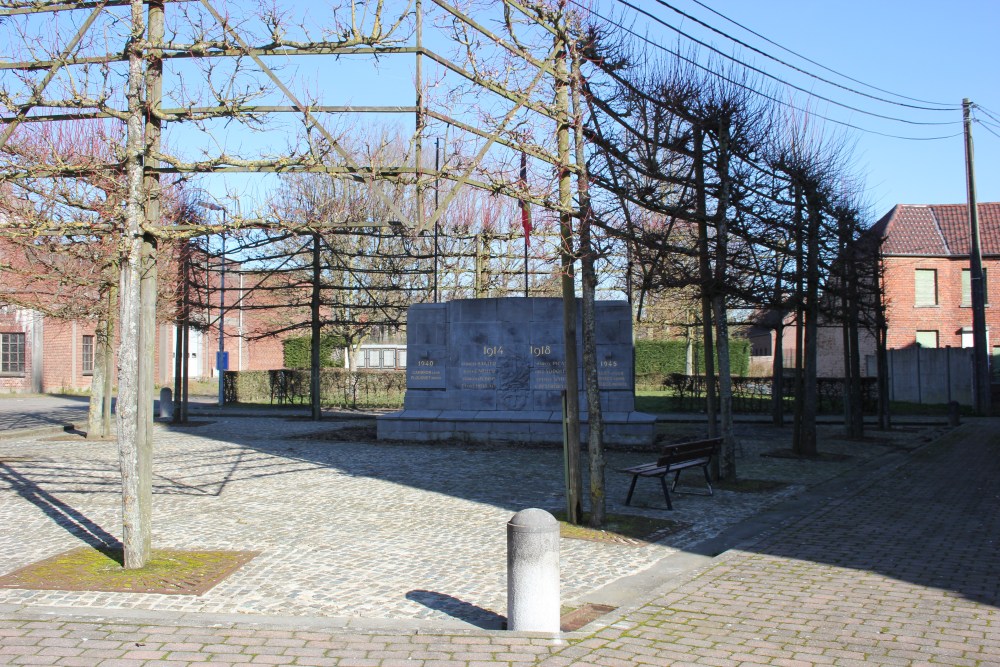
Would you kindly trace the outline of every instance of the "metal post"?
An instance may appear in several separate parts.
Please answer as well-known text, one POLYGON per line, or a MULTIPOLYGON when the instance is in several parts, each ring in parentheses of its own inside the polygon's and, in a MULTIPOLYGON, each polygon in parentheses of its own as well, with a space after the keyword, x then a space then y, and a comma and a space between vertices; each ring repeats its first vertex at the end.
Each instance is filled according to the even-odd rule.
MULTIPOLYGON (((218 372, 218 406, 222 407, 224 403, 224 379, 225 371, 223 367, 229 365, 224 363, 225 350, 224 337, 225 300, 226 244, 226 227, 228 210, 222 205, 208 201, 199 201, 195 203, 204 208, 222 213, 222 230, 221 237, 222 245, 220 259, 220 295, 218 352, 216 364, 218 372)), ((210 303, 210 270, 206 274, 206 304, 210 303)), ((206 261, 210 266, 210 261, 206 253, 206 261)))
POLYGON ((225 228, 226 222, 226 210, 222 208, 223 220, 222 245, 221 257, 220 282, 220 302, 219 325, 218 358, 217 363, 219 374, 218 397, 218 404, 221 408, 224 404, 224 384, 225 366, 228 365, 224 363, 225 347, 224 341, 225 301, 225 280, 226 262, 225 258, 226 246, 225 228))

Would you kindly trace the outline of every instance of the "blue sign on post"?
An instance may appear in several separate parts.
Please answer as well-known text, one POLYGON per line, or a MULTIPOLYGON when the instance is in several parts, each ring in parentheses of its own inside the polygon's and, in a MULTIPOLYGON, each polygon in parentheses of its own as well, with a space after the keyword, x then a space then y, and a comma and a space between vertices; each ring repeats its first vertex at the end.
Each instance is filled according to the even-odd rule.
POLYGON ((216 352, 216 369, 223 371, 228 370, 229 362, 229 351, 224 351, 222 352, 216 352))

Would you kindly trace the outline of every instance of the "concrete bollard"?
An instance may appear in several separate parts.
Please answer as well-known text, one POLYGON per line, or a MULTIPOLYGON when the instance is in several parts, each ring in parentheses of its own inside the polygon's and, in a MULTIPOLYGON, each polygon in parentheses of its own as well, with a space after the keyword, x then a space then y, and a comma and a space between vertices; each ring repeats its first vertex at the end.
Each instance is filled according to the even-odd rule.
POLYGON ((948 421, 950 427, 956 427, 960 425, 960 404, 956 401, 952 401, 947 404, 948 412, 948 421))
POLYGON ((507 629, 513 631, 528 631, 558 633, 560 628, 559 565, 559 524, 552 515, 542 509, 530 508, 516 513, 507 524, 508 563, 507 568, 507 629))
POLYGON ((172 399, 172 390, 166 387, 161 389, 159 403, 159 419, 164 420, 168 420, 172 419, 174 409, 172 399))

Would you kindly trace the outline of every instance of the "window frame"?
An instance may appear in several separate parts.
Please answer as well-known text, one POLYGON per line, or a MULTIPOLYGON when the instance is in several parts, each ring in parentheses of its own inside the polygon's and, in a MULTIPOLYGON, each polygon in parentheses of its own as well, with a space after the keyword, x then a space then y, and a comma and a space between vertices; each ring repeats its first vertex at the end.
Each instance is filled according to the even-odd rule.
MULTIPOLYGON (((961 300, 960 307, 967 308, 972 306, 971 299, 971 268, 963 268, 961 272, 961 300)), ((989 305, 989 292, 988 288, 989 284, 987 267, 983 267, 984 293, 984 305, 989 305)))
POLYGON ((924 349, 938 349, 940 346, 940 334, 938 330, 915 330, 915 344, 924 349), (934 338, 934 345, 930 346, 920 343, 920 334, 924 334, 926 335, 933 334, 934 338))
POLYGON ((86 334, 82 336, 81 361, 81 374, 84 376, 93 376, 94 372, 95 355, 96 347, 96 336, 86 334), (88 353, 88 342, 89 344, 89 356, 88 353))
POLYGON ((22 332, 0 332, 0 376, 7 377, 24 377, 26 370, 26 334, 22 332), (12 345, 15 340, 16 344, 12 345))
POLYGON ((929 307, 936 307, 940 304, 939 297, 939 290, 938 273, 937 269, 931 268, 914 268, 914 307, 920 308, 929 307), (932 278, 933 282, 931 288, 932 302, 925 302, 921 301, 921 285, 920 276, 929 274, 932 278))

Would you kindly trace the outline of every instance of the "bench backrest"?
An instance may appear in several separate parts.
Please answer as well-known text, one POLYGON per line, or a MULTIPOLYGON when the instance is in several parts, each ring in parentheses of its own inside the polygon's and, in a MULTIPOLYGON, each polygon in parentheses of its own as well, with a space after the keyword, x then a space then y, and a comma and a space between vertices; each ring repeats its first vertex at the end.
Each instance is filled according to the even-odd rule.
POLYGON ((668 466, 673 463, 701 459, 709 459, 717 454, 723 438, 712 438, 698 441, 671 445, 664 449, 663 453, 657 462, 657 466, 668 466))

